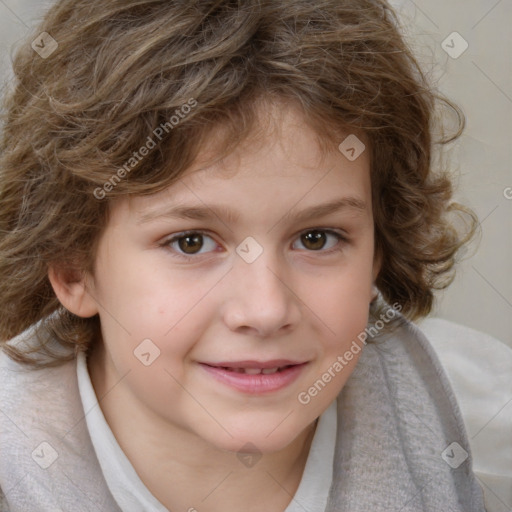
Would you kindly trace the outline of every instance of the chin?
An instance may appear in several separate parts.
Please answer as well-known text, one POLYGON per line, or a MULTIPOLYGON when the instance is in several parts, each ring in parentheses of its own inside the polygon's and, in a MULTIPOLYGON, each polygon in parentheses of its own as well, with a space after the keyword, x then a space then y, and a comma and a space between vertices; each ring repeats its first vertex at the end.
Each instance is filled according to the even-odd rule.
POLYGON ((211 432, 207 438, 203 437, 206 441, 221 450, 237 453, 243 453, 259 455, 275 453, 284 449, 290 444, 302 433, 304 429, 285 427, 277 422, 271 428, 262 425, 258 428, 254 428, 254 424, 247 428, 227 429, 233 437, 229 437, 228 435, 211 437, 211 432))

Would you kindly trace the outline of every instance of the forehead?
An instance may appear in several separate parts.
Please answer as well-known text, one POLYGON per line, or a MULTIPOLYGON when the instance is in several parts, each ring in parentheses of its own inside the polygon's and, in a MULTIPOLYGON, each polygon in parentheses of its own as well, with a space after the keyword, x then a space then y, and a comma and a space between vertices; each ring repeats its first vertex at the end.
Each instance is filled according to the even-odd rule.
POLYGON ((281 105, 260 112, 258 125, 254 132, 230 153, 221 158, 215 156, 220 135, 214 131, 201 149, 196 160, 180 177, 178 181, 159 193, 149 196, 130 198, 129 211, 139 222, 157 213, 159 209, 180 204, 203 206, 212 202, 229 206, 234 210, 236 206, 257 208, 263 212, 266 208, 276 211, 281 207, 288 210, 296 203, 305 206, 320 202, 349 198, 347 204, 364 203, 371 212, 370 158, 364 136, 347 133, 340 134, 341 151, 337 145, 326 146, 317 133, 308 125, 299 110, 289 105, 281 105), (352 152, 345 151, 353 148, 358 154, 352 159, 352 152))
MULTIPOLYGON (((195 162, 186 170, 183 176, 191 175, 204 170, 215 170, 217 176, 231 176, 234 171, 244 170, 240 163, 240 159, 263 159, 271 147, 275 150, 277 145, 282 154, 280 156, 295 165, 296 169, 304 169, 321 167, 325 158, 333 153, 339 157, 340 144, 343 154, 350 157, 350 147, 355 145, 357 150, 363 154, 363 160, 369 156, 369 151, 365 152, 361 149, 369 146, 367 136, 359 130, 334 128, 332 121, 313 127, 296 103, 289 100, 263 100, 250 107, 254 111, 256 120, 249 135, 228 155, 220 159, 218 148, 223 146, 226 138, 233 135, 219 126, 215 126, 208 135, 195 162), (348 144, 343 143, 348 139, 348 144)), ((278 152, 273 150, 272 157, 276 158, 278 152)), ((262 167, 258 174, 263 174, 266 168, 262 167)))

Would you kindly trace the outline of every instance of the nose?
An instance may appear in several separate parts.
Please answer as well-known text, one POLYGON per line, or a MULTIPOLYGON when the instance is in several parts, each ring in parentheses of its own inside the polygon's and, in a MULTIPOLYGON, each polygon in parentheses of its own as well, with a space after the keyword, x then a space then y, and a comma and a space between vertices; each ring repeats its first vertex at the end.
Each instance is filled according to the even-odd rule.
POLYGON ((301 315, 300 300, 293 291, 293 281, 290 273, 285 271, 283 265, 279 265, 276 258, 269 256, 266 250, 255 262, 247 263, 239 257, 235 262, 229 280, 226 284, 228 291, 228 299, 224 303, 223 318, 226 325, 234 332, 249 334, 264 338, 283 333, 293 330, 298 323, 301 315))

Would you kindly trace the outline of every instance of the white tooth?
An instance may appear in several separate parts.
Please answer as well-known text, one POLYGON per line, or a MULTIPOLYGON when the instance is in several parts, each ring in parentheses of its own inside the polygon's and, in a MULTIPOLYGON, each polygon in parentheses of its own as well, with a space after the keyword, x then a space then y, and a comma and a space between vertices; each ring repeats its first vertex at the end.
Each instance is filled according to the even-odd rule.
POLYGON ((277 372, 278 371, 278 367, 274 368, 263 369, 262 372, 264 374, 272 374, 277 372))
POLYGON ((253 375, 258 374, 262 371, 261 370, 257 368, 245 368, 245 373, 253 375))

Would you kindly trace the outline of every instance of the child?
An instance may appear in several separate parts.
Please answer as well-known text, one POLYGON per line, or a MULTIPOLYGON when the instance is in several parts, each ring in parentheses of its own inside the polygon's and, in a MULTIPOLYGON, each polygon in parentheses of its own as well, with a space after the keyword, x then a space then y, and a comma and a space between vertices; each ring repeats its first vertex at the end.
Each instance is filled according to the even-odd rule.
POLYGON ((432 92, 398 32, 396 17, 384 0, 262 1, 59 0, 48 12, 31 43, 20 49, 13 63, 17 85, 5 101, 5 123, 1 145, 0 331, 3 339, 0 485, 4 495, 4 510, 17 511, 351 511, 484 511, 481 489, 471 469, 471 454, 459 409, 444 371, 424 335, 410 322, 430 313, 434 290, 448 285, 458 249, 472 237, 475 216, 451 201, 450 179, 431 165, 433 118, 437 98, 458 109, 432 92), (452 210, 468 219, 467 230, 460 234, 447 217, 452 210))

